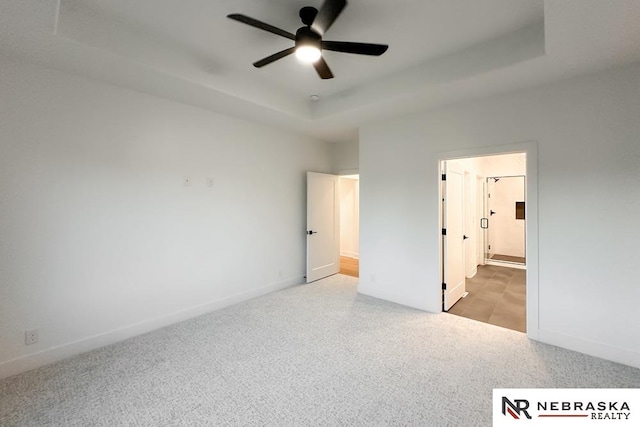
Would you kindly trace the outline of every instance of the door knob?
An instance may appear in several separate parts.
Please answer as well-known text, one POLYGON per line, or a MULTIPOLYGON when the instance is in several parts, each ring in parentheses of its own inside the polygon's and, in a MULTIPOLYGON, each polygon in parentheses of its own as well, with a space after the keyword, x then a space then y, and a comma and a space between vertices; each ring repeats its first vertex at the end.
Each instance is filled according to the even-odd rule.
POLYGON ((310 231, 307 231, 307 235, 317 234, 317 232, 312 230, 308 230, 310 231))
POLYGON ((463 240, 469 239, 469 236, 463 235, 463 240))

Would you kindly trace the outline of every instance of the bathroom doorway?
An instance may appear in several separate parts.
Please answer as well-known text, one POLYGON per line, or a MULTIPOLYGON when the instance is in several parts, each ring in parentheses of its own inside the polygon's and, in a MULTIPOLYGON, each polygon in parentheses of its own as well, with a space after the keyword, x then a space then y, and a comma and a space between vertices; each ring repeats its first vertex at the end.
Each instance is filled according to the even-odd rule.
POLYGON ((526 333, 526 229, 525 222, 526 200, 526 153, 511 153, 507 154, 445 160, 441 163, 442 181, 442 240, 443 310, 456 315, 526 333), (461 276, 463 283, 462 289, 458 283, 461 276), (456 175, 450 177, 450 171, 456 175))

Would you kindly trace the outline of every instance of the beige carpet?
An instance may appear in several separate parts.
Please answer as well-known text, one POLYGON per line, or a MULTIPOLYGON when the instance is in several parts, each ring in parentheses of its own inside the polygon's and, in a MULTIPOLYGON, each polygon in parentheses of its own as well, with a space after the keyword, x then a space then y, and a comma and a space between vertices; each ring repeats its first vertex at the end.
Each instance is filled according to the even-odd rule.
POLYGON ((5 426, 331 426, 340 425, 491 426, 492 388, 521 387, 639 387, 640 370, 527 340, 524 334, 446 314, 430 314, 356 294, 357 279, 338 275, 307 285, 296 286, 33 371, 0 381, 0 425, 5 426))

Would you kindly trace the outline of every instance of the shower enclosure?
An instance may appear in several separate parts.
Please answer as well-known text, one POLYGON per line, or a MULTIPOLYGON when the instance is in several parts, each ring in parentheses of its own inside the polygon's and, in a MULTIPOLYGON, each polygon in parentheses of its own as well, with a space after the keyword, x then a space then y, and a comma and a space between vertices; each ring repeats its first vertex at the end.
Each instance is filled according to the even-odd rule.
POLYGON ((481 221, 481 226, 484 230, 485 252, 485 264, 507 264, 513 266, 526 266, 525 239, 525 184, 525 176, 498 176, 486 178, 484 216, 481 221))

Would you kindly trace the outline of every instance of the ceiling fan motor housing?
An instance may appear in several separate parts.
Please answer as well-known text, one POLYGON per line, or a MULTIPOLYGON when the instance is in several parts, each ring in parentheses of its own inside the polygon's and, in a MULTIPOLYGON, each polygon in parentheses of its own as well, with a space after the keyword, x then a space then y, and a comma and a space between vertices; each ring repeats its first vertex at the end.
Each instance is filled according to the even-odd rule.
POLYGON ((307 26, 311 26, 316 17, 318 13, 317 9, 313 7, 308 6, 306 7, 302 7, 299 12, 299 16, 300 16, 302 22, 307 26))
POLYGON ((320 50, 321 48, 321 36, 317 33, 312 30, 308 27, 302 27, 297 30, 295 38, 295 47, 307 46, 314 47, 320 50))

